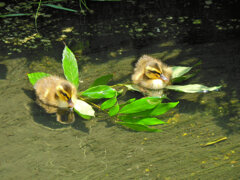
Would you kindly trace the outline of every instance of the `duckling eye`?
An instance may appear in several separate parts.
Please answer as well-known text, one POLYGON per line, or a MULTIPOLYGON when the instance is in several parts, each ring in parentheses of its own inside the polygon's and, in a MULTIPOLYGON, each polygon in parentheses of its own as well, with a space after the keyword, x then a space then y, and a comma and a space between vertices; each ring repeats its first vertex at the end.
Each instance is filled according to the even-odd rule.
POLYGON ((154 74, 160 75, 160 73, 155 71, 149 71, 154 74))
POLYGON ((60 93, 68 99, 70 99, 66 93, 62 92, 60 93))

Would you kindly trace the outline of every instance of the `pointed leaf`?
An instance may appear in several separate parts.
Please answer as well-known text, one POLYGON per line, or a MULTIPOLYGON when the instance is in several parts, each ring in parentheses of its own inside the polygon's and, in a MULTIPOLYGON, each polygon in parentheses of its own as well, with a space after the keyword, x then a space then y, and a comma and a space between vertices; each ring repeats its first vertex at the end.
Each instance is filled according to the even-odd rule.
POLYGON ((46 6, 57 9, 62 10, 73 12, 79 12, 76 10, 68 8, 64 8, 64 7, 52 4, 42 4, 42 6, 46 6))
POLYGON ((205 93, 209 91, 215 91, 220 89, 221 87, 222 86, 217 86, 209 87, 199 84, 191 84, 187 85, 170 85, 164 88, 166 88, 172 90, 184 92, 189 93, 194 93, 203 92, 205 93))
POLYGON ((197 74, 197 72, 194 73, 185 75, 175 78, 170 81, 173 83, 179 83, 184 81, 188 79, 189 79, 197 74))
POLYGON ((78 71, 78 67, 76 59, 74 55, 70 49, 66 46, 65 47, 63 51, 62 66, 63 66, 64 74, 67 80, 74 84, 76 88, 78 88, 79 82, 78 71))
POLYGON ((120 108, 121 107, 125 105, 129 104, 135 101, 136 99, 137 98, 133 98, 131 99, 130 99, 123 104, 120 104, 120 108))
POLYGON ((92 106, 87 103, 84 101, 77 99, 74 106, 74 109, 77 113, 78 114, 84 118, 87 119, 89 119, 89 117, 94 116, 95 116, 95 112, 92 107, 92 106))
POLYGON ((113 116, 117 114, 119 111, 119 106, 117 102, 113 107, 109 109, 109 113, 108 111, 109 116, 113 116))
POLYGON ((109 81, 110 80, 114 77, 113 76, 112 74, 108 74, 108 75, 103 76, 96 79, 92 85, 89 87, 92 87, 100 85, 106 85, 109 81))
POLYGON ((160 115, 165 113, 176 106, 179 102, 172 102, 170 103, 162 103, 158 104, 155 108, 148 110, 136 113, 129 114, 125 114, 118 117, 122 120, 125 119, 135 118, 146 117, 151 117, 160 115))
POLYGON ((165 122, 160 120, 159 119, 154 117, 140 118, 124 118, 120 116, 119 115, 119 119, 125 122, 131 123, 134 124, 148 125, 152 125, 165 124, 165 122))
POLYGON ((117 91, 112 88, 106 85, 98 85, 100 86, 95 86, 90 88, 83 92, 82 93, 81 95, 85 96, 92 99, 110 98, 111 98, 115 96, 116 96, 117 91))
POLYGON ((147 126, 139 124, 136 124, 124 122, 117 122, 117 123, 127 127, 136 131, 140 131, 153 132, 159 132, 162 130, 147 127, 147 126))
POLYGON ((117 99, 118 98, 114 97, 110 99, 105 101, 106 102, 102 103, 101 108, 103 110, 108 109, 115 105, 116 101, 117 103, 117 99))
POLYGON ((160 103, 162 102, 162 98, 158 97, 145 97, 147 98, 143 98, 135 101, 131 103, 124 106, 120 111, 120 113, 126 113, 124 114, 133 113, 144 111, 150 109, 152 109, 160 103))
POLYGON ((193 68, 191 67, 177 66, 173 66, 172 69, 172 79, 174 79, 182 76, 188 72, 193 68))
POLYGON ((35 73, 31 73, 27 74, 29 79, 30 83, 34 86, 36 82, 40 79, 44 77, 47 77, 51 75, 43 72, 37 72, 35 73))
POLYGON ((10 14, 0 15, 0 18, 8 17, 12 17, 23 16, 28 16, 33 14, 31 13, 19 13, 15 14, 10 14))

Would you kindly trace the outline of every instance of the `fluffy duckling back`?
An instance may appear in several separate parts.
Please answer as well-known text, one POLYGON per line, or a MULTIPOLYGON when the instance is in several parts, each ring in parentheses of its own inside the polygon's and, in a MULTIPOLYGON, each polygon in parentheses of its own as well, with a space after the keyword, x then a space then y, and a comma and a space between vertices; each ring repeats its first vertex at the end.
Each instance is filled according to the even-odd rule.
POLYGON ((143 55, 138 61, 134 70, 134 72, 132 76, 132 80, 135 85, 137 85, 142 93, 151 96, 162 96, 163 92, 163 88, 170 84, 172 72, 171 68, 169 67, 161 61, 147 55, 143 55))
POLYGON ((66 124, 74 122, 75 118, 73 112, 74 103, 75 103, 77 98, 76 94, 77 92, 75 87, 68 81, 59 77, 55 76, 51 76, 40 79, 36 82, 35 86, 34 86, 37 98, 37 102, 40 106, 44 108, 47 113, 56 113, 57 117, 57 121, 61 123, 66 124))

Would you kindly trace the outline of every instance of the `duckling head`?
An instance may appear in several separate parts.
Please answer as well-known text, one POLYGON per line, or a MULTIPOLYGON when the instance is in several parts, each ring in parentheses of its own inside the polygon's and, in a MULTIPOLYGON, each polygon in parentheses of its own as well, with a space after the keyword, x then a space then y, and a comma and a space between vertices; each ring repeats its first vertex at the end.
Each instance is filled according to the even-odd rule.
POLYGON ((69 83, 64 82, 62 83, 56 87, 56 92, 55 96, 58 101, 58 107, 63 108, 67 108, 72 109, 74 106, 74 102, 76 94, 76 90, 74 86, 73 85, 69 83))
POLYGON ((150 79, 154 80, 157 79, 161 80, 166 83, 170 82, 169 81, 169 77, 168 79, 164 74, 163 69, 160 64, 153 62, 151 62, 147 64, 145 68, 145 72, 144 72, 146 76, 150 79))

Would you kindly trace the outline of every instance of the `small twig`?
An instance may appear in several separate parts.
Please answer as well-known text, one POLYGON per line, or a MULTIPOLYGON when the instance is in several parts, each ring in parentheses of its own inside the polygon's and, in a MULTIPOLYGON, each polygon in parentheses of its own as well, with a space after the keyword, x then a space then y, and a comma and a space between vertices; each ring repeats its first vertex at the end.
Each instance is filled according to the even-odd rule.
POLYGON ((202 147, 204 147, 208 146, 213 145, 222 141, 227 140, 227 137, 222 137, 224 138, 220 138, 214 141, 206 143, 207 144, 201 144, 202 147))

